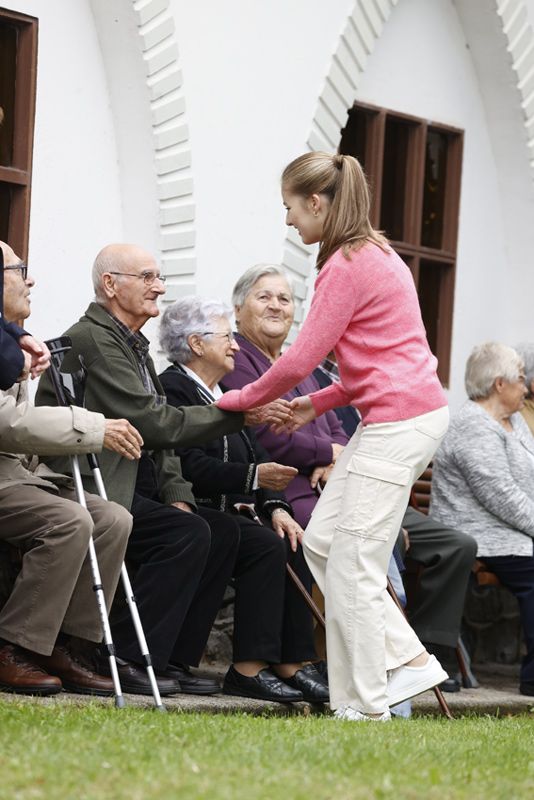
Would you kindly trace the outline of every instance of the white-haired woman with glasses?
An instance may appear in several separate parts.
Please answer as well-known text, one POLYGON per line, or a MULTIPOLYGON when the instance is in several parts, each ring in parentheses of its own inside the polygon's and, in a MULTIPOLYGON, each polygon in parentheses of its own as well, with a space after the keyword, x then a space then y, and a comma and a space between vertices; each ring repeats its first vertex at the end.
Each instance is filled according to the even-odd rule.
POLYGON ((527 652, 522 664, 520 676, 520 693, 534 696, 534 564, 533 549, 534 525, 534 439, 520 413, 526 392, 523 362, 515 350, 502 344, 490 342, 474 348, 467 361, 465 383, 468 400, 452 421, 448 431, 434 458, 431 505, 432 516, 451 527, 457 527, 475 538, 478 544, 477 557, 483 560, 499 579, 518 599, 527 652))
MULTIPOLYGON (((309 574, 300 545, 303 530, 292 517, 292 510, 282 491, 297 473, 296 469, 273 462, 256 441, 252 432, 248 429, 202 445, 178 450, 184 477, 191 482, 197 503, 235 515, 241 531, 241 540, 234 572, 235 598, 233 653, 234 661, 225 678, 223 691, 229 694, 286 702, 304 699, 315 703, 328 700, 328 690, 324 680, 310 662, 316 657, 311 616, 301 596, 287 578, 286 561, 307 581, 309 574)), ((229 308, 220 302, 188 295, 166 309, 161 320, 160 343, 172 365, 159 376, 169 403, 176 406, 211 404, 223 394, 218 382, 234 368, 234 357, 239 347, 232 334, 229 308)))

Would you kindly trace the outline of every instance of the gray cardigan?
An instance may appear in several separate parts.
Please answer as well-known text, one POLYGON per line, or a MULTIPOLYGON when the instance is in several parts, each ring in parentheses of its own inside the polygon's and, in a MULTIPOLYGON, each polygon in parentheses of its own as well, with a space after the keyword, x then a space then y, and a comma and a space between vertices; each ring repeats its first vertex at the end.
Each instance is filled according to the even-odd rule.
POLYGON ((512 555, 532 556, 534 531, 534 439, 520 414, 514 414, 511 418, 513 432, 508 432, 476 402, 468 401, 454 419, 434 459, 430 513, 438 520, 452 528, 457 528, 477 539, 479 557, 512 555))

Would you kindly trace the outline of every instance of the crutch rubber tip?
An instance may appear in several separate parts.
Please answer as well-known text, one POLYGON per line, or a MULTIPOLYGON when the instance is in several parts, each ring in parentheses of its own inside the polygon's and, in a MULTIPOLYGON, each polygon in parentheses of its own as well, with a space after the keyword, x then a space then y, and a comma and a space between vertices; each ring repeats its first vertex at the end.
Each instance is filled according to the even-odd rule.
POLYGON ((116 696, 115 699, 115 707, 118 708, 124 708, 126 705, 125 701, 123 696, 116 696))
POLYGON ((163 705, 159 705, 155 707, 155 711, 156 710, 163 713, 167 713, 167 710, 165 706, 163 705))

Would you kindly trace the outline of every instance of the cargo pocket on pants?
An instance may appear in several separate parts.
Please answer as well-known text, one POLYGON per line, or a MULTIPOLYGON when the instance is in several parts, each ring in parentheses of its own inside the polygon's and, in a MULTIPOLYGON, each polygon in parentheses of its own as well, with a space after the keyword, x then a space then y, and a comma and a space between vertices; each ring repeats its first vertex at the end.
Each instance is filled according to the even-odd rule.
POLYGON ((403 503, 407 493, 406 487, 411 483, 412 469, 406 464, 381 458, 363 453, 356 453, 347 465, 347 478, 340 511, 335 525, 336 529, 362 537, 385 541, 389 539, 394 521, 398 516, 399 504, 403 503))

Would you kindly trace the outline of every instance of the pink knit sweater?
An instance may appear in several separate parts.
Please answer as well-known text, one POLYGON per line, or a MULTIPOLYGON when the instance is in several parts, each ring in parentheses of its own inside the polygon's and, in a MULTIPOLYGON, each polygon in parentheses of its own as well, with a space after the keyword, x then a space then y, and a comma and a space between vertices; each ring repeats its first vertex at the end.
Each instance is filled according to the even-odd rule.
POLYGON ((411 272, 394 251, 385 252, 374 244, 368 243, 346 259, 339 249, 327 261, 317 277, 311 308, 296 340, 262 377, 241 389, 227 392, 216 404, 225 410, 247 410, 278 398, 305 378, 331 350, 335 350, 341 382, 310 395, 317 415, 335 407, 352 404, 358 408, 365 424, 401 421, 426 413, 446 405, 447 401, 436 374, 437 362, 428 345, 411 272))

